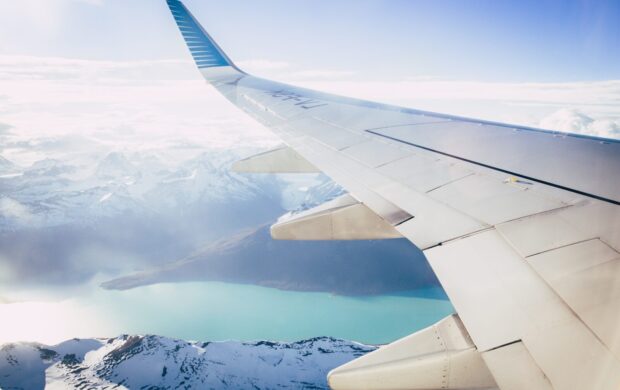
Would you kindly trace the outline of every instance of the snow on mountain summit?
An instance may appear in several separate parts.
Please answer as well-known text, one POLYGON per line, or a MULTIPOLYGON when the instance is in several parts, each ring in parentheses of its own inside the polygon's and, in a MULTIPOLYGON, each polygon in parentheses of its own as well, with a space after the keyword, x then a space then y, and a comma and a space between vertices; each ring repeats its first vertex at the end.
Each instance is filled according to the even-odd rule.
POLYGON ((6 173, 7 172, 11 172, 16 170, 16 165, 9 160, 0 155, 0 174, 6 173))
POLYGON ((100 389, 110 388, 131 389, 155 388, 160 389, 192 388, 209 389, 267 389, 282 388, 305 389, 327 389, 326 376, 329 370, 375 349, 375 347, 327 337, 322 337, 290 343, 262 341, 249 343, 233 341, 217 342, 190 342, 157 336, 126 335, 111 339, 73 339, 53 347, 30 343, 8 344, 0 347, 0 388, 17 388, 26 390, 79 388, 100 389))
POLYGON ((184 216, 195 216, 197 221, 212 220, 218 215, 227 220, 242 219, 248 213, 243 210, 263 210, 258 222, 262 223, 273 217, 265 215, 272 210, 277 215, 283 209, 296 209, 300 203, 307 204, 320 203, 324 197, 331 197, 335 186, 325 177, 310 179, 304 176, 291 180, 273 175, 243 175, 230 171, 231 164, 240 158, 240 150, 207 149, 196 153, 184 160, 147 151, 126 153, 119 151, 112 151, 97 159, 67 160, 61 158, 45 158, 16 173, 12 171, 3 174, 2 168, 13 166, 9 161, 0 160, 0 186, 2 194, 28 209, 34 218, 16 220, 0 216, 0 231, 13 231, 30 228, 41 228, 72 225, 94 226, 104 220, 129 216, 146 221, 150 218, 170 218, 169 222, 185 223, 188 227, 193 222, 180 219, 184 216), (223 210, 231 210, 227 215, 223 216, 223 210))
POLYGON ((96 169, 96 176, 109 179, 127 177, 135 177, 139 175, 139 171, 127 158, 122 152, 110 152, 104 159, 100 161, 96 169))

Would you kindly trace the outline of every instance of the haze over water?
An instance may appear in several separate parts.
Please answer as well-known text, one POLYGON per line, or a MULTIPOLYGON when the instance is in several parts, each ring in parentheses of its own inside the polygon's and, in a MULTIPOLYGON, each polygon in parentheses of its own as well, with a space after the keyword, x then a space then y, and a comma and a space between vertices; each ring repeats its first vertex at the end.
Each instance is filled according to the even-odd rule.
POLYGON ((0 343, 11 341, 38 341, 51 344, 75 337, 112 337, 122 333, 137 334, 156 334, 176 338, 205 341, 226 340, 272 340, 293 341, 319 336, 329 336, 373 344, 387 343, 430 325, 453 312, 453 308, 438 289, 424 289, 400 295, 388 295, 365 297, 346 297, 324 293, 284 291, 262 287, 214 282, 201 283, 164 284, 144 287, 126 291, 109 291, 97 289, 80 297, 56 303, 16 303, 0 305, 0 317, 3 321, 0 343), (11 323, 30 325, 12 328, 11 323))

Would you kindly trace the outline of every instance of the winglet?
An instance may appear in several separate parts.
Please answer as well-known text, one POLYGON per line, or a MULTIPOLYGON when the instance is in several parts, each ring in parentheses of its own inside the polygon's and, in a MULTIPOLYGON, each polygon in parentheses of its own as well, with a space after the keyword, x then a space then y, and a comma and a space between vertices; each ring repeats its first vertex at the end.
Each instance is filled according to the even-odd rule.
POLYGON ((216 68, 229 67, 239 72, 243 72, 238 68, 234 64, 194 17, 181 1, 177 0, 166 0, 171 12, 199 70, 208 78, 205 70, 211 68, 216 68))

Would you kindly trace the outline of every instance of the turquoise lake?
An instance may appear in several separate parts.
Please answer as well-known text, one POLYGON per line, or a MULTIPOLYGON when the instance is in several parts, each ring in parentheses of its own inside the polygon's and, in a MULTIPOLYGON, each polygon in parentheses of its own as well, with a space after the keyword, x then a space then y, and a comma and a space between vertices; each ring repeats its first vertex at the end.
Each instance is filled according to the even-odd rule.
POLYGON ((330 336, 376 344, 390 342, 432 324, 453 312, 453 308, 440 289, 434 288, 387 296, 357 297, 338 296, 327 293, 282 291, 258 286, 209 282, 203 283, 165 284, 144 287, 127 291, 102 291, 87 300, 83 305, 96 305, 96 309, 106 317, 118 319, 118 333, 148 333, 193 340, 277 340, 292 341, 318 336, 330 336))
POLYGON ((454 311, 441 289, 423 289, 396 295, 361 297, 339 296, 327 293, 282 291, 263 287, 215 282, 152 285, 125 291, 106 291, 95 285, 60 299, 41 301, 34 300, 0 304, 0 318, 11 319, 0 324, 0 343, 12 341, 37 341, 51 345, 71 338, 114 337, 123 334, 154 334, 189 340, 207 341, 230 340, 270 340, 293 341, 319 336, 329 336, 374 344, 388 343, 432 324, 454 311))

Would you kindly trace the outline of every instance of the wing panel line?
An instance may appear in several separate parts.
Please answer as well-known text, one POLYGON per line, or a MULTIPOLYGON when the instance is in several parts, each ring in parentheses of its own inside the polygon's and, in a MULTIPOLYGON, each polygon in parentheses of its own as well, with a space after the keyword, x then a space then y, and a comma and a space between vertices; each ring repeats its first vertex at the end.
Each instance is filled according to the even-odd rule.
POLYGON ((563 190, 609 203, 616 205, 620 205, 620 202, 614 200, 561 185, 518 173, 487 164, 448 153, 421 145, 417 144, 394 137, 371 130, 366 130, 368 133, 398 142, 429 151, 453 158, 479 166, 491 169, 511 175, 534 181, 546 185, 563 190))

